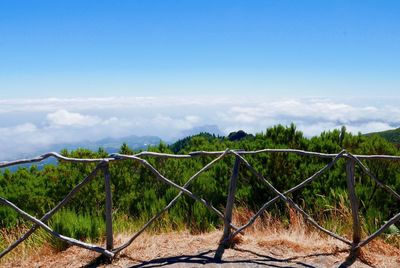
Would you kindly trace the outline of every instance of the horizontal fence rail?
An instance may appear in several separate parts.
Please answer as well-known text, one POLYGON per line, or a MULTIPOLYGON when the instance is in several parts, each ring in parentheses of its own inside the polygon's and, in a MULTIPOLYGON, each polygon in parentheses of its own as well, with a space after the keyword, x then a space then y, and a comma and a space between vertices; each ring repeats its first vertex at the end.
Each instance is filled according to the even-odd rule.
POLYGON ((77 163, 96 163, 94 170, 71 190, 58 204, 39 219, 35 218, 19 208, 15 204, 0 196, 0 204, 7 206, 15 211, 27 220, 32 222, 33 226, 23 235, 0 253, 0 259, 11 251, 30 236, 40 227, 56 238, 73 245, 97 252, 111 259, 126 248, 150 226, 153 222, 159 218, 175 204, 181 196, 185 195, 199 202, 215 213, 225 223, 221 241, 215 255, 215 259, 221 259, 225 248, 235 236, 251 226, 255 221, 266 209, 279 200, 283 201, 299 213, 313 226, 324 233, 341 241, 349 246, 349 255, 340 267, 346 267, 351 266, 359 255, 361 248, 377 237, 392 225, 400 220, 400 213, 396 214, 377 230, 369 236, 362 240, 359 213, 358 199, 356 194, 355 167, 359 166, 361 170, 375 181, 377 185, 400 201, 400 194, 378 179, 361 160, 373 160, 382 159, 396 161, 400 161, 400 156, 380 155, 354 155, 344 150, 336 154, 330 154, 292 149, 266 149, 251 151, 226 149, 225 151, 198 151, 183 155, 161 153, 144 151, 134 155, 112 154, 105 158, 91 159, 72 158, 66 157, 54 152, 47 153, 34 158, 0 162, 0 168, 4 168, 23 164, 40 162, 48 158, 53 157, 62 161, 77 163), (148 170, 160 181, 180 191, 169 203, 155 215, 127 241, 121 245, 114 247, 113 235, 111 177, 109 169, 109 164, 116 161, 133 161, 140 164, 148 170), (290 198, 289 194, 302 189, 314 181, 330 169, 342 158, 346 160, 347 188, 352 216, 353 232, 351 241, 321 226, 308 214, 290 198), (76 239, 59 234, 53 230, 46 224, 53 215, 63 207, 87 184, 100 172, 104 175, 106 203, 106 244, 105 248, 80 241, 76 239), (284 192, 279 191, 257 170, 245 159, 246 155, 267 154, 273 153, 287 153, 296 154, 301 156, 331 159, 329 163, 294 187, 284 192), (232 215, 238 179, 238 175, 243 168, 247 169, 271 190, 275 193, 275 197, 265 202, 263 206, 242 226, 235 226, 232 222, 232 215), (227 156, 235 157, 235 161, 229 183, 225 212, 220 211, 207 201, 188 190, 189 185, 204 172, 227 156), (158 158, 187 159, 214 155, 215 158, 198 171, 181 186, 166 177, 147 161, 144 157, 158 158))

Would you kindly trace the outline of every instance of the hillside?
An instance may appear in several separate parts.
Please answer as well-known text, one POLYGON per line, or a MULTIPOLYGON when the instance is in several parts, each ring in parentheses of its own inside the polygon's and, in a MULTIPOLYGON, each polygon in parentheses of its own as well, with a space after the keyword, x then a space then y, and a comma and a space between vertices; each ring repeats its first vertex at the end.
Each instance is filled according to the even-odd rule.
POLYGON ((398 128, 396 129, 388 130, 379 132, 375 132, 366 134, 366 136, 372 136, 377 135, 383 138, 388 141, 393 143, 400 144, 400 128, 398 128))

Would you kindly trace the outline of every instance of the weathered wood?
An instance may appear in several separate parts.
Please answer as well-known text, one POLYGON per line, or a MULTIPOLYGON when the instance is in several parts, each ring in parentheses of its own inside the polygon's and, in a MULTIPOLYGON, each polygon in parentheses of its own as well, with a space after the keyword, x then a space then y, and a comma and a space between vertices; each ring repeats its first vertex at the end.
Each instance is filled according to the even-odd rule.
MULTIPOLYGON (((157 219, 171 207, 176 203, 183 193, 181 190, 174 199, 170 201, 170 203, 160 211, 147 222, 140 230, 125 243, 119 247, 113 250, 114 253, 117 253, 129 246, 137 237, 143 233, 145 229, 157 219)), ((187 188, 193 180, 213 166, 216 163, 225 157, 229 150, 228 148, 225 152, 210 162, 205 166, 193 175, 183 186, 183 188, 187 188)))
POLYGON ((53 157, 59 160, 62 160, 67 162, 88 163, 97 163, 101 162, 105 160, 112 161, 115 159, 111 158, 107 158, 91 159, 71 158, 63 156, 55 152, 50 152, 33 158, 27 159, 23 159, 12 161, 8 161, 0 162, 0 168, 2 168, 23 164, 40 162, 50 157, 53 157))
POLYGON ((399 194, 391 188, 377 178, 355 155, 348 154, 348 157, 352 158, 362 169, 363 171, 373 179, 375 180, 378 185, 389 193, 393 195, 399 202, 400 200, 400 194, 399 194))
POLYGON ((198 201, 213 211, 222 219, 224 219, 224 217, 222 213, 211 204, 202 198, 198 197, 188 190, 178 185, 164 176, 156 169, 149 163, 145 160, 131 155, 120 155, 119 157, 122 159, 131 159, 136 161, 140 163, 151 171, 156 177, 156 178, 173 187, 181 191, 185 194, 197 201, 198 201))
MULTIPOLYGON (((305 156, 313 156, 323 158, 333 158, 337 156, 337 154, 330 154, 300 150, 296 149, 263 149, 261 150, 250 151, 238 150, 231 150, 231 153, 239 153, 240 155, 244 155, 251 154, 249 155, 264 153, 292 153, 305 156)), ((189 155, 194 156, 198 156, 217 155, 221 153, 222 152, 216 151, 195 151, 197 152, 193 152, 189 153, 189 155)))
POLYGON ((242 162, 246 165, 253 174, 262 181, 266 183, 269 188, 279 196, 279 198, 290 205, 301 214, 303 215, 303 217, 318 229, 327 234, 351 246, 351 242, 344 238, 328 230, 321 226, 314 220, 302 209, 291 199, 283 195, 283 194, 273 187, 271 183, 267 180, 253 167, 249 164, 247 160, 238 154, 235 154, 240 157, 242 162))
POLYGON ((239 174, 240 160, 240 158, 236 157, 235 156, 234 168, 233 166, 232 175, 230 181, 228 192, 227 202, 225 210, 224 227, 223 238, 227 238, 229 236, 230 232, 231 229, 230 224, 232 220, 232 216, 234 204, 235 194, 236 194, 237 182, 239 174))
POLYGON ((393 217, 374 233, 364 240, 359 243, 356 247, 351 250, 349 257, 338 267, 341 268, 346 268, 351 266, 354 262, 355 256, 351 256, 354 255, 353 251, 359 252, 361 248, 370 242, 377 237, 387 229, 393 224, 400 220, 400 213, 399 213, 393 217))
MULTIPOLYGON (((264 153, 293 153, 298 155, 314 157, 325 158, 333 158, 337 156, 337 154, 332 154, 301 150, 295 149, 263 149, 259 150, 250 151, 240 150, 231 150, 231 155, 234 151, 242 155, 251 154, 249 155, 264 153)), ((188 158, 201 156, 220 155, 224 151, 197 151, 191 152, 186 155, 181 155, 161 153, 143 151, 135 155, 135 156, 139 157, 144 156, 161 157, 170 158, 188 158)), ((400 160, 400 156, 380 155, 353 155, 360 159, 377 159, 396 160, 400 160)), ((109 157, 117 156, 121 154, 113 154, 109 157)))
MULTIPOLYGON (((192 156, 188 155, 182 155, 172 154, 153 152, 144 151, 139 153, 133 155, 133 156, 138 157, 147 157, 166 158, 179 159, 192 158, 192 156)), ((127 155, 122 154, 118 153, 113 153, 108 156, 116 159, 120 159, 127 155)))
MULTIPOLYGON (((286 195, 285 196, 290 193, 294 192, 303 188, 307 185, 315 180, 322 174, 327 170, 331 168, 343 155, 343 154, 347 151, 343 150, 329 163, 321 169, 305 180, 301 183, 284 192, 283 195, 286 195)), ((253 216, 247 223, 234 232, 233 232, 229 238, 230 239, 239 233, 243 231, 252 225, 259 216, 271 205, 280 199, 279 195, 275 197, 264 204, 253 216)))
POLYGON ((103 169, 104 175, 105 187, 106 207, 105 206, 106 226, 106 246, 107 250, 112 250, 113 248, 113 235, 112 214, 112 200, 111 185, 109 167, 108 161, 106 161, 105 160, 103 169))
POLYGON ((78 240, 68 237, 59 234, 53 230, 41 221, 30 215, 19 208, 16 205, 9 201, 1 197, 0 198, 0 203, 1 203, 11 208, 15 211, 21 215, 26 219, 32 221, 35 225, 42 227, 45 231, 49 233, 55 237, 70 244, 78 246, 87 249, 98 252, 108 257, 113 257, 114 255, 115 254, 103 248, 97 246, 82 242, 78 240))
MULTIPOLYGON (((369 159, 400 160, 400 156, 376 155, 353 155, 344 151, 337 154, 329 154, 292 149, 265 149, 253 151, 235 150, 228 150, 222 151, 203 151, 193 152, 186 155, 181 155, 152 152, 141 152, 135 155, 111 154, 107 158, 91 159, 69 158, 53 152, 47 153, 34 158, 0 162, 0 168, 4 168, 22 164, 39 162, 51 157, 64 161, 82 163, 98 163, 95 169, 68 194, 58 205, 48 212, 39 220, 26 213, 4 198, 0 198, 0 202, 11 207, 24 217, 34 223, 31 229, 1 253, 0 258, 9 252, 33 233, 38 227, 42 227, 54 236, 71 244, 99 252, 107 257, 111 257, 128 246, 155 220, 176 203, 183 193, 198 201, 217 214, 224 222, 224 232, 220 243, 221 247, 237 234, 252 225, 256 219, 269 206, 280 199, 287 203, 300 213, 308 221, 318 229, 331 236, 351 246, 351 252, 348 259, 341 267, 346 267, 350 265, 357 255, 360 248, 374 239, 391 225, 400 220, 400 213, 396 215, 372 235, 360 242, 361 238, 360 222, 358 212, 358 203, 355 190, 354 172, 355 164, 359 165, 363 171, 376 181, 379 186, 400 200, 400 194, 379 180, 360 160, 369 159), (147 222, 128 242, 113 250, 112 223, 112 201, 109 162, 130 159, 138 162, 148 169, 161 181, 179 190, 178 194, 170 203, 147 222), (287 195, 306 186, 335 164, 342 156, 347 159, 346 166, 348 190, 352 210, 353 228, 353 238, 351 242, 324 228, 317 223, 287 195), (55 232, 49 227, 45 223, 61 208, 86 184, 95 177, 100 168, 104 171, 106 203, 106 249, 63 236, 55 232), (275 189, 271 183, 249 164, 243 155, 252 155, 262 153, 292 153, 303 156, 326 158, 334 158, 331 162, 300 184, 282 193, 275 189), (240 162, 244 163, 249 170, 268 186, 277 196, 265 203, 257 213, 244 225, 239 228, 232 224, 232 211, 240 162), (230 181, 225 215, 205 200, 195 195, 187 189, 190 183, 203 172, 210 168, 213 164, 229 154, 235 155, 235 163, 230 181), (141 157, 173 158, 180 159, 187 159, 200 156, 219 156, 195 174, 181 187, 161 174, 158 170, 141 157), (231 233, 231 229, 237 230, 231 233)), ((216 257, 223 255, 217 252, 216 257)))
POLYGON ((230 180, 228 191, 227 201, 225 211, 224 224, 224 228, 223 235, 220 241, 220 244, 215 254, 215 259, 219 260, 221 259, 225 249, 228 245, 229 241, 228 238, 230 237, 231 231, 232 211, 233 213, 234 201, 236 192, 238 176, 239 176, 240 158, 236 156, 232 173, 230 180))
POLYGON ((400 160, 400 156, 382 155, 352 155, 355 157, 361 160, 379 160, 377 159, 386 160, 400 160))
MULTIPOLYGON (((101 168, 101 164, 98 164, 94 170, 83 180, 77 185, 65 196, 63 200, 58 203, 56 207, 55 207, 44 215, 40 220, 41 222, 45 222, 49 219, 60 209, 69 202, 74 195, 85 185, 92 180, 97 173, 101 168)), ((28 238, 39 226, 38 224, 35 224, 22 236, 16 241, 3 251, 0 254, 0 258, 1 258, 12 250, 22 242, 28 238)))
POLYGON ((400 213, 398 213, 388 221, 380 228, 374 233, 361 242, 359 243, 359 247, 363 247, 364 246, 370 242, 382 233, 387 229, 393 224, 399 221, 400 221, 400 213))
POLYGON ((355 162, 352 158, 348 158, 346 161, 347 186, 348 191, 348 195, 350 200, 352 216, 352 225, 353 229, 352 240, 352 244, 350 253, 346 260, 346 265, 350 265, 355 262, 360 252, 358 246, 361 239, 361 228, 359 216, 358 212, 359 206, 355 190, 355 162))
MULTIPOLYGON (((13 161, 6 161, 0 162, 0 168, 23 164, 40 162, 50 157, 54 157, 59 160, 70 162, 87 163, 98 163, 105 160, 114 161, 124 157, 120 157, 125 155, 119 154, 111 154, 106 158, 91 159, 87 158, 72 158, 63 156, 58 153, 54 152, 49 152, 33 158, 27 159, 21 159, 13 161)), ((264 149, 260 150, 250 151, 245 151, 241 150, 236 152, 242 155, 250 154, 271 153, 292 153, 304 156, 310 156, 322 158, 333 158, 337 156, 337 154, 330 154, 308 151, 293 149, 264 149)), ((164 153, 150 152, 144 151, 134 155, 138 157, 146 156, 151 157, 174 158, 190 158, 200 156, 220 155, 224 151, 200 151, 192 152, 186 155, 168 154, 164 153)), ((377 159, 396 160, 400 160, 400 156, 378 155, 353 155, 361 160, 368 159, 377 159)))

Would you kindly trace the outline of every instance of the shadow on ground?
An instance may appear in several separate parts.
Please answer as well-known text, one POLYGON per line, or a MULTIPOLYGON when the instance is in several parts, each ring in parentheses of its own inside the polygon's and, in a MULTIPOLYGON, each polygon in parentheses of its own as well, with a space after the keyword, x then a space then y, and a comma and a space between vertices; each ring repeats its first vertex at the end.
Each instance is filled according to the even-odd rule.
MULTIPOLYGON (((200 266, 223 267, 283 267, 290 268, 299 267, 314 268, 321 267, 321 264, 306 263, 303 261, 299 261, 300 259, 311 258, 322 258, 335 255, 335 253, 320 253, 294 257, 290 258, 278 258, 261 254, 248 250, 235 248, 234 250, 238 252, 238 255, 246 255, 246 257, 234 257, 218 260, 214 258, 215 250, 210 250, 191 255, 184 255, 158 258, 148 261, 144 261, 133 259, 126 255, 121 254, 119 258, 129 259, 130 262, 135 264, 126 266, 130 268, 166 267, 172 266, 173 267, 196 267, 200 266)), ((91 268, 106 264, 107 260, 100 258, 98 258, 89 264, 82 267, 91 268)))

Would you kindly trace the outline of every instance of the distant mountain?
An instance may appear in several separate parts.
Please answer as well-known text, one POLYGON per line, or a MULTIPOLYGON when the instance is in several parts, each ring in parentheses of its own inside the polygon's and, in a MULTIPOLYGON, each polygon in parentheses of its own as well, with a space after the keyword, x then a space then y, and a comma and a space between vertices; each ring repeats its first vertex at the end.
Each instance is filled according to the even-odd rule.
POLYGON ((157 145, 161 142, 161 138, 154 136, 140 136, 132 135, 128 136, 119 138, 114 138, 110 137, 95 141, 87 141, 75 143, 56 144, 50 147, 48 151, 54 151, 58 152, 63 149, 73 150, 79 148, 83 148, 88 149, 94 151, 98 150, 100 147, 104 148, 106 152, 111 153, 118 152, 122 144, 125 143, 131 148, 135 150, 144 149, 148 147, 157 145))
POLYGON ((143 149, 147 149, 149 146, 153 146, 157 145, 161 142, 161 138, 154 136, 140 136, 132 135, 127 137, 117 138, 106 138, 85 146, 85 148, 93 150, 93 149, 97 149, 102 146, 106 151, 110 153, 117 152, 120 148, 123 143, 125 143, 131 148, 135 150, 143 149))
POLYGON ((224 135, 217 125, 205 125, 201 126, 198 126, 191 129, 182 131, 179 136, 181 136, 178 138, 183 138, 199 134, 200 133, 206 133, 213 134, 217 136, 222 136, 224 135))
POLYGON ((395 144, 400 144, 400 128, 398 128, 396 129, 388 130, 379 132, 375 132, 366 134, 364 135, 369 136, 378 135, 390 142, 397 143, 395 144))
MULTIPOLYGON (((97 151, 101 146, 107 153, 113 153, 118 152, 122 144, 126 143, 130 148, 135 150, 146 149, 150 146, 156 146, 161 142, 161 138, 154 136, 138 136, 133 135, 119 138, 106 138, 96 141, 87 141, 75 143, 68 143, 56 144, 36 152, 17 157, 14 159, 29 158, 33 157, 49 152, 59 152, 64 149, 71 150, 75 150, 79 148, 83 148, 88 149, 93 151, 97 151)), ((53 158, 49 158, 39 163, 31 164, 22 164, 17 166, 13 166, 9 168, 12 171, 16 171, 20 167, 30 168, 32 165, 36 165, 40 169, 49 164, 57 164, 57 160, 53 158)), ((1 167, 0 171, 3 170, 1 167)))

